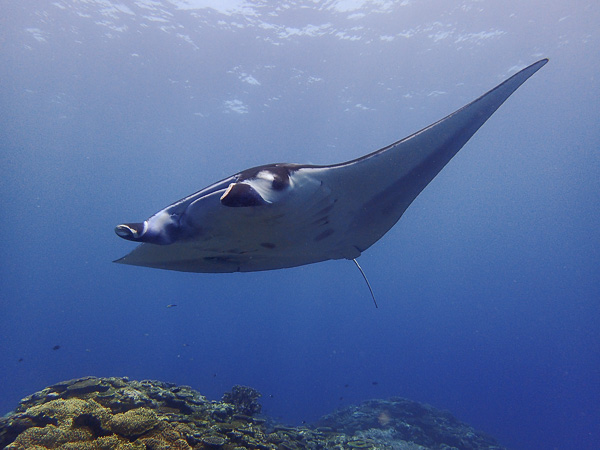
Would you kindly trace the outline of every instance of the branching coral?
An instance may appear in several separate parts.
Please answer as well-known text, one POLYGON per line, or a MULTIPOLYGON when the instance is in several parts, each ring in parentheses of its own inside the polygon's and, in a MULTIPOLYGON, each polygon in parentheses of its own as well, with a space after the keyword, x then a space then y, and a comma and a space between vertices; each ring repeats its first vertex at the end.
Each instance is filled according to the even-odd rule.
POLYGON ((238 385, 235 385, 230 392, 226 392, 222 397, 222 401, 234 405, 239 412, 251 416, 260 413, 262 407, 258 401, 262 394, 256 390, 250 387, 238 385))

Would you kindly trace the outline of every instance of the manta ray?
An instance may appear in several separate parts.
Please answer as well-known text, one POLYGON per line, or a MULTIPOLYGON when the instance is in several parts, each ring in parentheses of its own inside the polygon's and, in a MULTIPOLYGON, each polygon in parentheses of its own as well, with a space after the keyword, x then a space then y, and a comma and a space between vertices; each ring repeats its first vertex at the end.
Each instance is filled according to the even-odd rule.
POLYGON ((114 231, 120 238, 141 243, 130 253, 114 262, 177 271, 213 273, 264 271, 293 267, 329 260, 344 259, 353 260, 364 275, 356 259, 381 238, 395 225, 413 201, 509 96, 549 60, 543 59, 520 71, 482 96, 448 116, 405 138, 374 152, 350 161, 331 165, 316 165, 283 163, 269 164, 247 169, 213 184, 166 207, 143 222, 119 224, 114 231))

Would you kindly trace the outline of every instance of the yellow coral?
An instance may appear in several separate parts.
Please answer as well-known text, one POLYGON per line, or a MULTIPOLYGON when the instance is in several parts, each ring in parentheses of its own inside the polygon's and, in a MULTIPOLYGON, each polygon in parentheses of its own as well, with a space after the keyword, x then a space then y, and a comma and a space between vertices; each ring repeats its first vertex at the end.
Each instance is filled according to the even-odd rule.
POLYGON ((145 444, 147 448, 157 449, 165 449, 190 450, 191 448, 185 439, 185 436, 190 433, 189 427, 181 427, 182 424, 178 424, 174 425, 164 421, 161 421, 157 427, 136 441, 145 444))
POLYGON ((92 440, 92 435, 90 431, 84 429, 60 428, 53 425, 48 425, 42 428, 38 427, 32 427, 19 434, 13 443, 12 443, 5 448, 15 450, 41 448, 41 449, 54 448, 69 443, 78 443, 70 448, 81 448, 81 442, 92 440))
POLYGON ((142 434, 154 428, 159 422, 158 417, 154 411, 147 408, 139 408, 114 415, 107 423, 108 428, 115 433, 128 437, 137 436, 142 434))
POLYGON ((27 412, 28 416, 32 417, 45 416, 50 417, 56 420, 58 426, 70 426, 73 418, 82 414, 93 414, 101 419, 107 418, 111 415, 109 411, 92 399, 84 400, 77 398, 72 398, 67 400, 58 399, 39 405, 28 408, 27 412))
POLYGON ((184 439, 178 439, 174 441, 166 441, 157 437, 153 437, 151 438, 146 438, 140 439, 135 442, 143 442, 144 446, 143 448, 150 448, 154 450, 193 450, 184 439))

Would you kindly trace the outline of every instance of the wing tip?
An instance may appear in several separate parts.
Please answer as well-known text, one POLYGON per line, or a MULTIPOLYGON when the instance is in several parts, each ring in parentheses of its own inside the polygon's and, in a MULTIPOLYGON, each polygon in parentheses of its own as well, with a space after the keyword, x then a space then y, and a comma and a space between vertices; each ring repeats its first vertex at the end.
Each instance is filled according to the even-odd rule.
MULTIPOLYGON (((549 62, 549 58, 543 58, 519 70, 511 77, 507 81, 520 75, 527 75, 523 82, 534 74, 546 64, 549 62)), ((502 84, 498 86, 500 86, 505 83, 500 83, 502 84)))
POLYGON ((540 69, 542 67, 549 62, 549 58, 543 58, 535 62, 528 67, 531 68, 535 68, 536 71, 540 69))

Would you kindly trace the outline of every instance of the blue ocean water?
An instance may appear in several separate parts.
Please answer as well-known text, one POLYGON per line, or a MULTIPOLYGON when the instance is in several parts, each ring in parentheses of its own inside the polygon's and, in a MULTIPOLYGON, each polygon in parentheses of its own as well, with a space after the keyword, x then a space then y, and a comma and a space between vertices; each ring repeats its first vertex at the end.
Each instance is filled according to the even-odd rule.
POLYGON ((279 2, 234 0, 42 1, 3 1, 0 35, 0 182, 1 192, 0 415, 12 410, 24 396, 58 381, 89 375, 155 379, 189 385, 216 400, 234 384, 247 384, 263 392, 263 412, 290 423, 313 420, 332 410, 367 399, 401 396, 443 408, 514 449, 600 449, 600 126, 600 30, 600 8, 597 2, 356 0, 279 2), (402 138, 466 104, 529 63, 548 56, 550 62, 512 96, 417 199, 395 227, 359 259, 375 291, 380 309, 374 308, 366 285, 351 261, 334 261, 280 271, 238 274, 186 274, 112 264, 134 247, 113 234, 115 224, 143 220, 169 203, 247 167, 274 162, 328 164, 352 159, 402 138))

